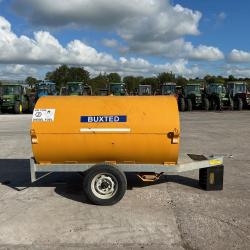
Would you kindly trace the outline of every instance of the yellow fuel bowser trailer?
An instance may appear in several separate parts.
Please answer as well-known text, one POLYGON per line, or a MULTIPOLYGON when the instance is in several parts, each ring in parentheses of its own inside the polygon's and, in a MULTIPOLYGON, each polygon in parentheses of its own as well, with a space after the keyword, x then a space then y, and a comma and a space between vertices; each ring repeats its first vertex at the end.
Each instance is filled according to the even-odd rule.
POLYGON ((30 131, 33 155, 30 162, 32 182, 36 181, 36 172, 86 172, 83 184, 86 195, 93 203, 100 205, 112 205, 119 201, 125 193, 127 187, 126 172, 135 172, 142 181, 155 181, 163 174, 200 169, 200 186, 207 190, 218 190, 223 188, 223 157, 207 157, 199 155, 191 155, 191 161, 185 164, 178 163, 180 136, 180 126, 179 113, 176 98, 171 96, 88 96, 84 97, 78 96, 48 96, 39 98, 34 110, 32 120, 32 126, 30 131))

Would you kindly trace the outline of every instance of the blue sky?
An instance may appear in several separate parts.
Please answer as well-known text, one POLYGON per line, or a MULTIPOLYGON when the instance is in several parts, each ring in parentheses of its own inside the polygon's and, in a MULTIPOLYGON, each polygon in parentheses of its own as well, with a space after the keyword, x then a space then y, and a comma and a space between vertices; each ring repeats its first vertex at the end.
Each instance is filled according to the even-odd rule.
POLYGON ((246 0, 235 1, 221 0, 211 0, 207 1, 191 0, 181 0, 177 2, 184 6, 192 9, 196 9, 202 12, 203 16, 200 23, 199 27, 201 32, 202 32, 201 36, 196 37, 194 42, 199 43, 207 43, 216 46, 220 47, 225 53, 229 53, 233 49, 237 47, 243 50, 249 50, 250 38, 245 28, 250 24, 250 17, 249 13, 250 9, 250 1, 246 0))
POLYGON ((240 77, 250 77, 250 37, 246 28, 250 22, 250 2, 246 0, 239 1, 213 0, 208 1, 188 0, 126 0, 67 0, 45 0, 41 1, 31 0, 0 0, 0 79, 22 79, 30 75, 43 79, 46 72, 54 69, 63 63, 85 67, 93 76, 101 72, 119 72, 122 76, 129 75, 137 75, 152 76, 164 71, 171 71, 178 75, 183 75, 187 77, 201 77, 207 74, 213 74, 226 76, 230 74, 240 77))

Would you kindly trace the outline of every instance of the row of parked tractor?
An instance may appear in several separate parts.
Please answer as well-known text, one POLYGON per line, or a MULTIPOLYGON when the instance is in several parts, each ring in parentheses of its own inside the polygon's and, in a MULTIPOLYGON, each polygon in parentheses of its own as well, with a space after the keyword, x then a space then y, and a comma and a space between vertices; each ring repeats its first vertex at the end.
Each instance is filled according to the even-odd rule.
POLYGON ((194 83, 188 84, 184 86, 178 86, 174 83, 166 83, 161 86, 161 95, 175 95, 178 101, 179 111, 191 111, 194 109, 207 110, 222 110, 226 109, 233 110, 237 110, 248 109, 250 106, 250 93, 247 88, 247 84, 243 82, 228 82, 226 85, 218 83, 212 83, 208 84, 204 87, 198 83, 194 83))
MULTIPOLYGON (((246 83, 242 82, 230 82, 225 85, 218 83, 211 83, 204 86, 198 83, 190 83, 184 86, 178 86, 174 83, 169 82, 161 85, 159 89, 153 92, 151 85, 139 85, 137 89, 132 93, 128 93, 125 83, 109 83, 106 88, 97 90, 94 95, 117 95, 121 96, 130 95, 138 95, 142 96, 149 95, 173 95, 177 99, 178 105, 180 111, 192 111, 193 109, 210 110, 224 110, 222 109, 239 110, 250 108, 250 93, 248 92, 246 83)), ((8 82, 0 84, 0 109, 2 113, 6 112, 10 112, 18 114, 23 113, 32 113, 36 102, 41 96, 56 95, 60 95, 64 96, 69 95, 78 95, 80 96, 93 95, 92 87, 81 82, 69 82, 58 90, 55 83, 48 81, 41 81, 36 84, 34 88, 32 88, 28 85, 8 82)))

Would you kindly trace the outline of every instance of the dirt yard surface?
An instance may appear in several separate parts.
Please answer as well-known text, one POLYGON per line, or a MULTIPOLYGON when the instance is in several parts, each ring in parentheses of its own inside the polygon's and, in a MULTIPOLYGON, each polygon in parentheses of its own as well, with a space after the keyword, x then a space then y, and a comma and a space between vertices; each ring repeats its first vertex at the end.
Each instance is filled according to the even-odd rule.
POLYGON ((217 249, 249 249, 250 243, 250 112, 229 112, 194 112, 181 114, 181 127, 182 131, 180 159, 185 158, 185 153, 223 155, 225 168, 224 183, 224 191, 202 191, 198 185, 198 171, 191 172, 180 175, 168 175, 153 185, 146 185, 142 183, 133 175, 128 175, 128 190, 124 197, 118 204, 108 207, 95 206, 89 203, 85 197, 82 188, 82 180, 80 175, 72 173, 64 174, 54 173, 34 184, 30 185, 29 166, 29 159, 32 155, 29 134, 31 115, 0 115, 0 249, 153 249, 217 249))

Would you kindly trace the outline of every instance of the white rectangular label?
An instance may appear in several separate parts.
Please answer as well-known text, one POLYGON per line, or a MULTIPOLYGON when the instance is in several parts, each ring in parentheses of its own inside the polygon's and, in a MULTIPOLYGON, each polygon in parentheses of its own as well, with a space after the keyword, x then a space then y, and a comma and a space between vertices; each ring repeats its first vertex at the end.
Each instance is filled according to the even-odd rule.
POLYGON ((54 120, 55 113, 55 109, 34 109, 33 114, 32 121, 39 122, 53 122, 54 120))
POLYGON ((91 133, 97 133, 95 132, 104 133, 113 133, 111 132, 118 133, 122 133, 131 132, 131 129, 129 128, 82 128, 81 127, 80 132, 91 133))

